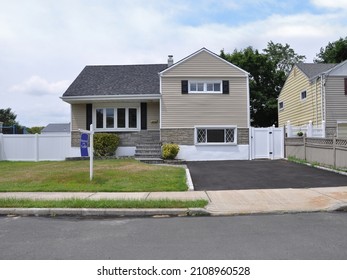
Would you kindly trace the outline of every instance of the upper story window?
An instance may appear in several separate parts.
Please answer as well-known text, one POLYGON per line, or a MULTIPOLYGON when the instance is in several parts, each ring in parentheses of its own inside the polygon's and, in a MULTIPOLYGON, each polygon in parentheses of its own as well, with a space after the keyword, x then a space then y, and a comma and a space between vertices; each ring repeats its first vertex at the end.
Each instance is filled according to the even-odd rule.
POLYGON ((229 94, 229 80, 206 80, 208 81, 200 80, 182 80, 181 83, 181 92, 182 94, 195 93, 218 93, 229 94))
POLYGON ((307 95, 306 89, 305 91, 302 91, 300 97, 301 97, 301 101, 302 100, 306 99, 307 95))
POLYGON ((139 121, 138 120, 138 108, 97 108, 95 111, 96 129, 111 130, 137 130, 139 121))
POLYGON ((189 93, 222 93, 222 89, 221 91, 222 85, 222 81, 209 81, 211 82, 205 81, 189 81, 189 93))

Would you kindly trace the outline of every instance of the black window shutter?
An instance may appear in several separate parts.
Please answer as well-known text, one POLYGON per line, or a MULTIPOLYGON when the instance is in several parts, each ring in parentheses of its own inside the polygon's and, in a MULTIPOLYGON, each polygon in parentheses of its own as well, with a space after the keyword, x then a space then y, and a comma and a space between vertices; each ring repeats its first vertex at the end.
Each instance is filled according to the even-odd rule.
POLYGON ((229 81, 227 80, 223 80, 222 82, 223 90, 223 94, 229 94, 229 81))
POLYGON ((346 96, 347 94, 347 78, 344 78, 344 92, 346 96))
POLYGON ((188 80, 182 80, 181 83, 181 90, 182 94, 188 94, 188 80))
POLYGON ((141 130, 147 130, 147 103, 141 103, 141 130))
POLYGON ((92 104, 86 104, 86 130, 89 130, 90 128, 91 123, 92 125, 92 104))

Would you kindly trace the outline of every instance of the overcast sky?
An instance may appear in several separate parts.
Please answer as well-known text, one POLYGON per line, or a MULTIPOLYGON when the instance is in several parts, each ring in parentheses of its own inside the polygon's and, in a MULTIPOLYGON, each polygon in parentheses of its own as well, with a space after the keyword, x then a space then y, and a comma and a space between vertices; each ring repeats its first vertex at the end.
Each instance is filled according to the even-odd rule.
POLYGON ((50 123, 70 122, 70 106, 59 98, 86 65, 160 63, 167 63, 167 54, 173 54, 175 62, 203 47, 219 54, 222 48, 227 52, 252 46, 260 50, 264 49, 270 40, 276 43, 288 44, 298 53, 307 57, 306 62, 311 62, 321 48, 331 42, 347 35, 347 0, 282 0, 141 0, 0 0, 0 109, 10 107, 17 115, 19 123, 26 126, 44 126, 50 123))

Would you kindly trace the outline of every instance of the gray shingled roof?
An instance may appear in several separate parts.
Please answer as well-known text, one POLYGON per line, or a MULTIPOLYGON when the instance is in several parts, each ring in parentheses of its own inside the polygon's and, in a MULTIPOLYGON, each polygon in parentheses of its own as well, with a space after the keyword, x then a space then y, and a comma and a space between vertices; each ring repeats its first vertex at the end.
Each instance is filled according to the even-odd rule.
POLYGON ((310 79, 311 79, 316 76, 329 70, 335 66, 337 65, 335 64, 317 63, 300 63, 296 66, 310 79))
POLYGON ((41 133, 45 133, 62 132, 70 132, 70 123, 50 123, 52 124, 48 124, 45 128, 42 129, 41 133))
POLYGON ((167 64, 145 64, 143 65, 120 65, 98 66, 86 66, 75 80, 69 87, 63 95, 62 97, 106 95, 121 95, 144 94, 160 94, 159 76, 158 73, 167 68, 167 64))

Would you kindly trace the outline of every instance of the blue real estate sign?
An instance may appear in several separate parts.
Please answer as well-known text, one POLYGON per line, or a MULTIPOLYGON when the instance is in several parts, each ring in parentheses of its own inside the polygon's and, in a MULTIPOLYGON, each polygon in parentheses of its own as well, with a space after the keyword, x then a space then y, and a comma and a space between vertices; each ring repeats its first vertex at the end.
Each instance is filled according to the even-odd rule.
POLYGON ((81 156, 84 157, 88 157, 88 141, 89 135, 85 133, 82 133, 81 136, 80 142, 80 146, 81 156))

